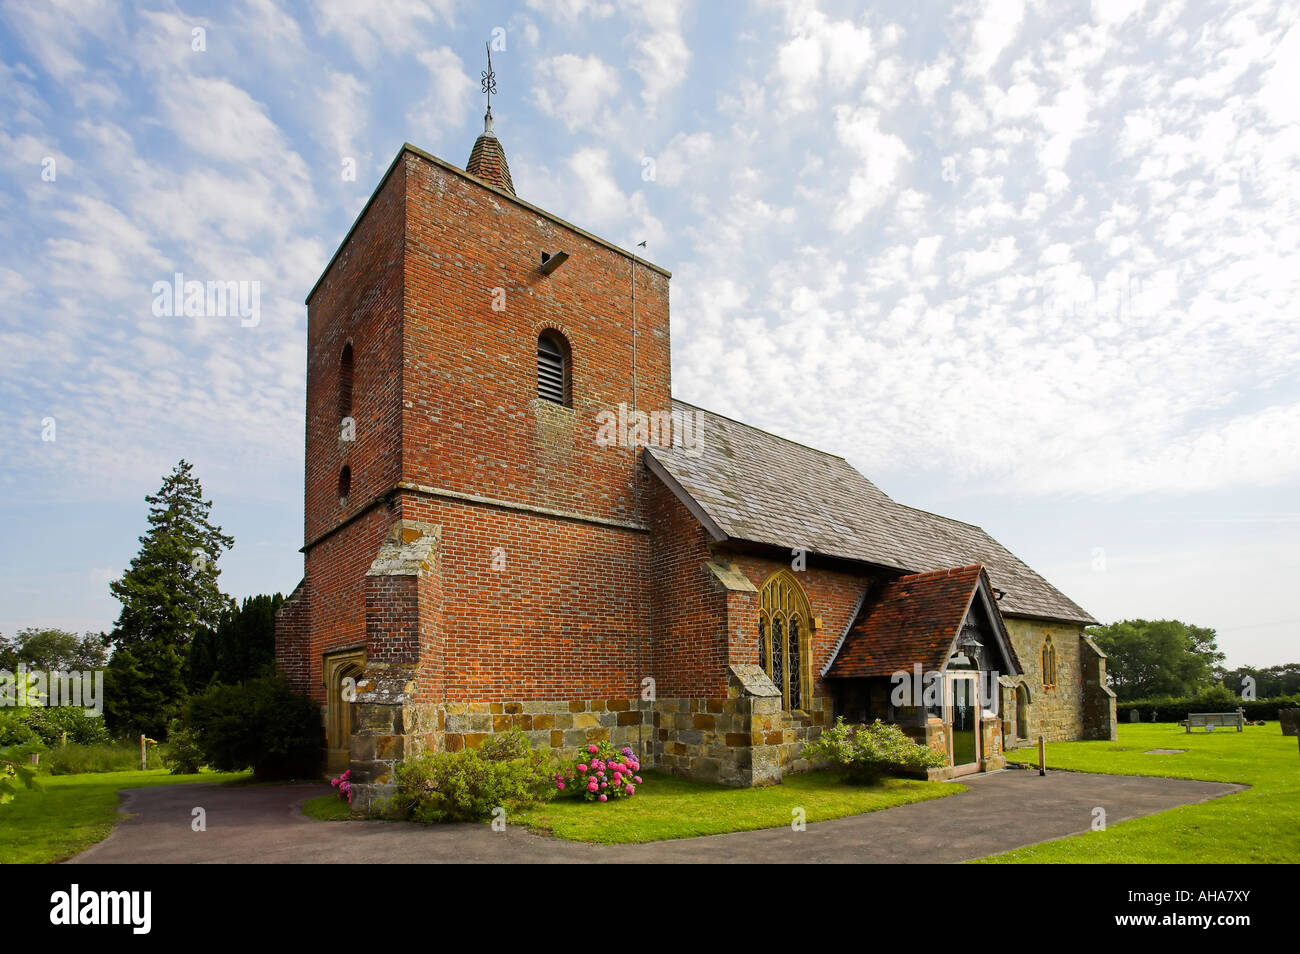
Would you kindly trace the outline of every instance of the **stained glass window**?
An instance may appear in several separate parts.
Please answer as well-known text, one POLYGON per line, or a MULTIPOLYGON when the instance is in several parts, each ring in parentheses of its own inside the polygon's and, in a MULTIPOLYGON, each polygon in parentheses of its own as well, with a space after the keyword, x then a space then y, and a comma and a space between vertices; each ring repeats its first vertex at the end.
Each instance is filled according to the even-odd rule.
POLYGON ((790 619, 789 628, 789 670, 791 675, 788 691, 788 709, 799 709, 801 705, 801 667, 800 640, 801 636, 799 619, 796 615, 790 619))
POLYGON ((787 710, 799 709, 810 692, 811 635, 812 631, 810 608, 802 587, 790 571, 783 570, 771 575, 760 590, 759 663, 781 693, 783 708, 787 710))

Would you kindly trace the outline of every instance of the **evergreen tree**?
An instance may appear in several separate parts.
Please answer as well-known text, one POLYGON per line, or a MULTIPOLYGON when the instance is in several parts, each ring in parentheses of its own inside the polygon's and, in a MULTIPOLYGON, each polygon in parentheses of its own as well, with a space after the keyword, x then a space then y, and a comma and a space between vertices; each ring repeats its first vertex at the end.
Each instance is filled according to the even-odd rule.
POLYGON ((208 521, 212 503, 202 499, 202 488, 189 463, 182 459, 165 479, 158 493, 144 498, 149 505, 148 530, 140 539, 141 548, 122 578, 110 586, 123 608, 110 638, 114 648, 106 673, 105 714, 113 731, 164 737, 167 722, 178 714, 186 698, 184 671, 189 644, 203 627, 214 627, 231 602, 218 588, 218 559, 234 542, 208 521))
POLYGON ((197 692, 212 684, 237 684, 259 677, 274 674, 274 659, 275 615, 285 598, 278 593, 245 598, 240 607, 232 606, 223 612, 216 628, 203 628, 198 632, 189 648, 187 664, 187 683, 191 692, 197 692))

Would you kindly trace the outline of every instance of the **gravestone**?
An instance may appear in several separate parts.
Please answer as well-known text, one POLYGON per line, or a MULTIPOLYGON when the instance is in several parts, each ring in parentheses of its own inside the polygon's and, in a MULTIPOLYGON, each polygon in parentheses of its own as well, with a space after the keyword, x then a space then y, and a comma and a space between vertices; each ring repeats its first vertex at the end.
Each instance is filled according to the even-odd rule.
POLYGON ((1136 709, 1131 709, 1129 719, 1130 723, 1135 723, 1139 722, 1140 716, 1140 712, 1136 709))
POLYGON ((1295 736, 1300 735, 1300 708, 1279 709, 1279 719, 1284 736, 1295 736))

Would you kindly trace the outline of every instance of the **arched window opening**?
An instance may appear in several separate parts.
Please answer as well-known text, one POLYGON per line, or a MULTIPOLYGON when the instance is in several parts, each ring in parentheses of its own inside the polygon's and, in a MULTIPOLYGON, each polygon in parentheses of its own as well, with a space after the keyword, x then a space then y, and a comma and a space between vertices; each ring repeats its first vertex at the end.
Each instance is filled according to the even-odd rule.
POLYGON ((1041 654, 1042 683, 1045 688, 1054 688, 1057 684, 1057 654, 1050 634, 1044 642, 1041 654))
POLYGON ((341 503, 345 503, 350 493, 351 475, 350 467, 345 465, 340 472, 338 480, 338 495, 341 503))
POLYGON ((801 585, 788 570, 781 570, 769 577, 760 589, 759 632, 759 663, 781 693, 784 710, 798 710, 811 694, 810 671, 812 625, 809 603, 801 585))
POLYGON ((352 416, 354 363, 352 342, 345 344, 340 360, 339 371, 338 402, 338 416, 340 420, 352 416))
POLYGON ((571 402, 571 370, 570 352, 567 341, 555 331, 547 331, 538 336, 538 397, 568 407, 571 402))

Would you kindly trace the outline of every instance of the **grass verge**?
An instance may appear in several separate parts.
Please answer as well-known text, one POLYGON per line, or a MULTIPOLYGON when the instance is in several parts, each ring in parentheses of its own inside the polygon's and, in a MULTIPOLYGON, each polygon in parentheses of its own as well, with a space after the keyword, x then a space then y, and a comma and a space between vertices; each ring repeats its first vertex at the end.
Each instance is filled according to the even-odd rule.
POLYGON ((790 826, 796 809, 803 809, 808 824, 949 795, 965 790, 962 785, 890 778, 875 786, 847 785, 830 772, 813 772, 787 776, 780 785, 755 788, 736 788, 694 781, 647 771, 634 797, 598 805, 564 797, 511 815, 510 821, 569 840, 606 844, 637 843, 790 826))
MULTIPOLYGON (((1300 755, 1295 738, 1282 736, 1276 722, 1261 727, 1247 726, 1241 734, 1232 729, 1188 734, 1175 724, 1119 725, 1117 741, 1050 742, 1046 751, 1048 769, 1244 783, 1251 790, 1108 826, 1105 830, 1039 844, 983 859, 979 863, 1178 863, 1293 863, 1300 855, 1300 755), (1150 754, 1151 749, 1185 749, 1178 754, 1150 754)), ((1036 763, 1036 748, 1007 753, 1015 761, 1036 763)))
POLYGON ((0 807, 0 863, 52 863, 71 858, 107 837, 118 817, 118 792, 122 789, 148 786, 223 781, 242 778, 243 774, 205 772, 195 775, 171 775, 164 769, 53 776, 43 775, 38 778, 40 789, 20 791, 13 801, 0 807))

